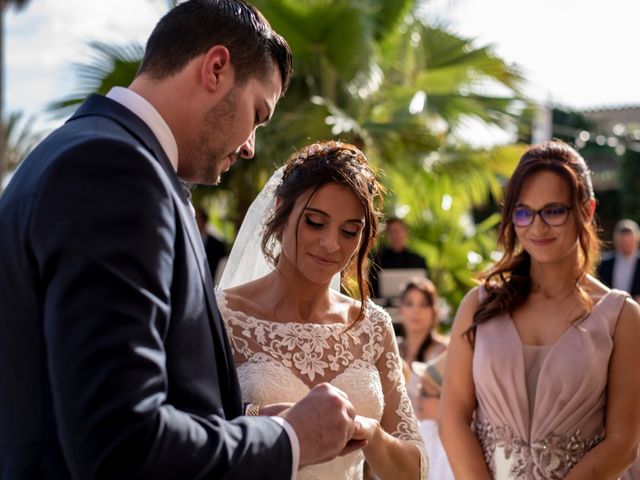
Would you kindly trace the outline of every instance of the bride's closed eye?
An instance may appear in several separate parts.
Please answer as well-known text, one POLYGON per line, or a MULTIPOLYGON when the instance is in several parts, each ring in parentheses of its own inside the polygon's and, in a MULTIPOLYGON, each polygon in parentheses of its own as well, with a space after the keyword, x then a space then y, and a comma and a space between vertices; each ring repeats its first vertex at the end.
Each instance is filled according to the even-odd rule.
POLYGON ((305 223, 313 228, 318 229, 323 227, 324 225, 324 223, 319 223, 312 220, 309 216, 305 216, 305 223))
MULTIPOLYGON (((320 229, 324 227, 325 223, 316 222, 309 217, 311 216, 305 216, 304 220, 307 225, 314 229, 320 229)), ((356 237, 360 233, 360 229, 352 230, 345 229, 341 229, 341 231, 345 236, 350 237, 356 237)))
POLYGON ((347 236, 351 237, 355 237, 360 233, 360 229, 353 231, 343 229, 342 232, 347 236))

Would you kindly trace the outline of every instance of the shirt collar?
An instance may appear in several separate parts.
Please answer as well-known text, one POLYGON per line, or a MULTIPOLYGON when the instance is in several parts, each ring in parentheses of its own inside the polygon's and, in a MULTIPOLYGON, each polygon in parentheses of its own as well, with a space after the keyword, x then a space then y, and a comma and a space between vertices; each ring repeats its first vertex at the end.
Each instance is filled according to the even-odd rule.
POLYGON ((637 256, 636 252, 628 256, 626 256, 618 252, 616 252, 616 259, 630 263, 636 260, 637 256))
POLYGON ((122 87, 113 87, 106 96, 111 99, 119 103, 128 109, 141 119, 151 130, 156 137, 176 172, 178 168, 178 147, 174 136, 169 127, 158 111, 143 97, 130 89, 122 87))

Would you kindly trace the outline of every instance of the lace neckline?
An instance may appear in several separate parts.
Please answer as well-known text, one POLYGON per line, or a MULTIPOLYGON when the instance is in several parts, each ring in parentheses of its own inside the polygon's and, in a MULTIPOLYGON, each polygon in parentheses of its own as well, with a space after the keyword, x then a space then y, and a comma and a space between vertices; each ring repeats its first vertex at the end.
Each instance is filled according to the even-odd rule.
MULTIPOLYGON (((293 321, 285 322, 274 320, 263 319, 246 313, 240 310, 235 310, 229 307, 228 301, 225 292, 219 289, 216 293, 217 298, 224 309, 247 320, 258 322, 269 325, 297 326, 299 328, 306 326, 313 328, 320 326, 338 330, 347 328, 349 324, 342 322, 331 322, 327 323, 311 322, 297 322, 293 321)), ((363 313, 363 318, 368 318, 371 311, 371 301, 367 300, 364 304, 363 313)), ((358 321, 352 326, 357 327, 363 322, 358 321)))

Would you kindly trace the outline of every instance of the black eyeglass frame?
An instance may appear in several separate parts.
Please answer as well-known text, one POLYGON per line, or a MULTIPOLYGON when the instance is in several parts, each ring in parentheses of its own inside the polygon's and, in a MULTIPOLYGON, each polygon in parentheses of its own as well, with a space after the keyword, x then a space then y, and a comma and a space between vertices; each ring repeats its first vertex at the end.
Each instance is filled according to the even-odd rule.
POLYGON ((511 222, 515 227, 524 228, 531 226, 534 223, 536 216, 540 216, 541 220, 548 226, 553 227, 560 227, 566 224, 569 218, 569 214, 573 207, 569 205, 559 204, 550 204, 536 210, 530 207, 520 205, 515 207, 511 216, 511 222), (566 209, 566 216, 562 223, 554 224, 549 223, 545 217, 544 211, 557 208, 562 208, 566 209), (525 225, 519 225, 515 220, 515 216, 518 209, 524 209, 532 213, 530 222, 525 225))

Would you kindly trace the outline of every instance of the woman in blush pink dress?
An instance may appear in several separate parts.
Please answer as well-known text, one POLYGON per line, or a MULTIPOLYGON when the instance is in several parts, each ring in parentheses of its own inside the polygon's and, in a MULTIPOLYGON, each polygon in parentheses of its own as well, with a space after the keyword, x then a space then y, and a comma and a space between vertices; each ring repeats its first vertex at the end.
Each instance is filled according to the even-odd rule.
POLYGON ((507 186, 499 242, 504 257, 485 275, 482 285, 468 293, 458 310, 451 339, 441 407, 441 436, 457 479, 519 479, 612 480, 620 478, 636 458, 640 439, 640 353, 640 307, 623 292, 608 289, 590 274, 599 250, 594 220, 595 202, 589 170, 579 153, 563 142, 549 142, 532 147, 524 154, 507 186))

